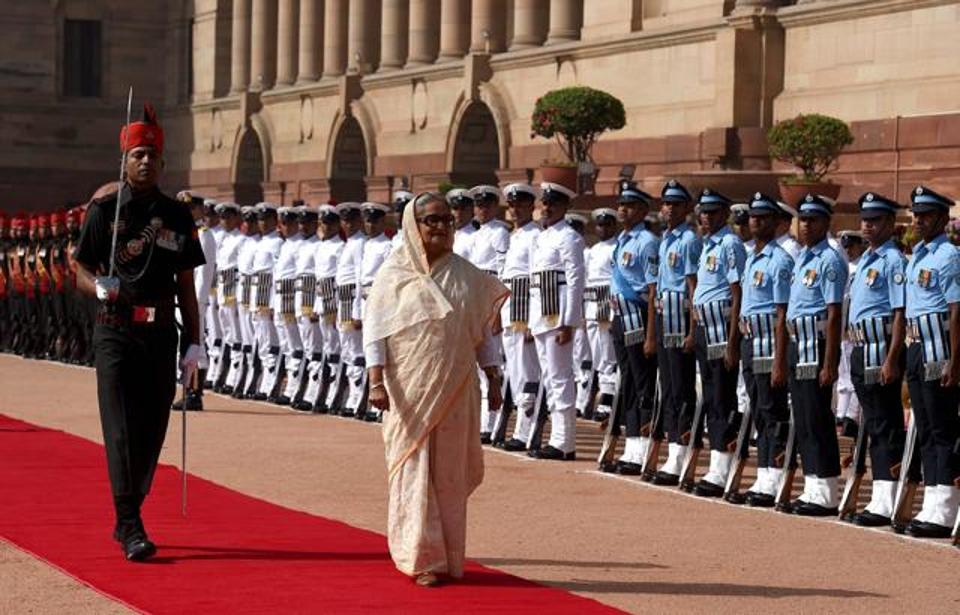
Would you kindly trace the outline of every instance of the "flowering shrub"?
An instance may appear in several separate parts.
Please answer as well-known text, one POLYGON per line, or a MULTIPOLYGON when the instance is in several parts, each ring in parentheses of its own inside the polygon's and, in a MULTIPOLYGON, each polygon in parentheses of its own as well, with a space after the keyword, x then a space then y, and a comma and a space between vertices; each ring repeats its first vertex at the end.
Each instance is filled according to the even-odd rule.
POLYGON ((596 140, 604 131, 621 129, 625 124, 625 111, 621 101, 608 93, 587 87, 570 87, 552 91, 537 100, 532 118, 532 135, 547 138, 556 138, 570 163, 576 164, 590 159, 590 152, 596 140))
POLYGON ((795 118, 782 121, 769 130, 767 135, 770 155, 775 158, 799 168, 802 173, 799 181, 814 183, 819 182, 831 168, 844 147, 853 143, 854 138, 847 124, 841 120, 818 114, 801 115, 795 118))

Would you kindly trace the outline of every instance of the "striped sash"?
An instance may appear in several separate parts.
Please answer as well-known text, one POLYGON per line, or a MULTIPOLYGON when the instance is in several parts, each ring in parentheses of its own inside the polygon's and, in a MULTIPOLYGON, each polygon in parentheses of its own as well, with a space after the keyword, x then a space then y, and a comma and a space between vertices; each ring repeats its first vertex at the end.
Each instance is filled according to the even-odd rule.
POLYGON ((335 316, 337 311, 336 290, 336 285, 334 276, 322 279, 317 282, 317 295, 320 299, 321 303, 321 314, 326 317, 335 316))
POLYGON ((252 296, 253 284, 253 280, 254 276, 251 274, 240 274, 240 305, 246 307, 250 306, 252 296))
POLYGON ((618 294, 615 298, 615 308, 616 312, 621 318, 624 335, 624 346, 629 347, 643 342, 645 335, 645 327, 646 305, 639 302, 632 301, 623 296, 618 294))
POLYGON ((317 291, 317 281, 314 274, 307 273, 300 275, 297 281, 300 295, 300 314, 303 316, 312 317, 314 313, 314 308, 317 291))
POLYGON ((943 374, 949 362, 950 356, 950 348, 948 334, 948 316, 944 313, 930 313, 908 320, 908 333, 911 340, 922 343, 924 367, 924 380, 930 381, 939 379, 943 374))
POLYGON ((863 319, 851 327, 851 336, 855 345, 863 346, 864 374, 864 383, 870 385, 880 383, 880 371, 886 356, 890 333, 890 317, 874 317, 863 319))
POLYGON ((272 282, 272 271, 265 271, 255 274, 254 280, 256 284, 256 290, 254 294, 254 302, 252 309, 261 313, 269 310, 270 293, 272 282))
POLYGON ((236 287, 238 279, 238 271, 237 267, 218 271, 218 276, 220 280, 220 286, 225 306, 233 305, 236 301, 236 287))
POLYGON ((719 300, 695 306, 697 311, 699 324, 704 330, 707 346, 707 360, 723 359, 725 353, 728 339, 727 322, 731 305, 729 300, 719 300))
POLYGON ((560 286, 566 284, 563 271, 552 270, 550 271, 540 271, 533 274, 532 286, 540 289, 541 309, 541 316, 545 317, 556 316, 560 316, 560 286))
POLYGON ((790 321, 788 325, 792 339, 797 346, 798 360, 796 367, 796 380, 808 380, 816 378, 819 365, 819 346, 818 342, 822 335, 823 322, 819 316, 803 316, 790 321))
POLYGON ((337 287, 337 296, 339 307, 338 321, 341 323, 353 323, 353 305, 356 295, 356 284, 348 284, 337 287))
POLYGON ((610 308, 610 287, 606 285, 601 286, 589 287, 585 289, 585 302, 595 303, 595 320, 600 323, 610 322, 611 317, 610 308))
POLYGON ((279 315, 285 319, 293 318, 295 314, 295 304, 296 284, 297 280, 295 279, 287 279, 276 281, 276 291, 280 297, 279 315))
POLYGON ((752 369, 755 374, 768 374, 772 372, 775 347, 775 313, 755 314, 741 318, 741 331, 745 337, 751 340, 752 354, 752 369))
POLYGON ((507 281, 511 292, 510 303, 510 319, 511 325, 515 328, 524 328, 529 320, 530 280, 529 276, 518 276, 507 281))
POLYGON ((662 291, 660 295, 659 305, 662 316, 662 335, 664 348, 682 348, 687 332, 689 314, 686 304, 684 293, 673 291, 662 291))

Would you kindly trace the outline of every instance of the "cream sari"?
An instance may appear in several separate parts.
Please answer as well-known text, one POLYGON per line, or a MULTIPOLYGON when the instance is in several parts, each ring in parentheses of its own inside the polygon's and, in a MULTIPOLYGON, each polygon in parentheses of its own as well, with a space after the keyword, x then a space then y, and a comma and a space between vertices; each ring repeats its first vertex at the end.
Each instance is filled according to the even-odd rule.
POLYGON ((479 434, 480 392, 477 371, 477 349, 496 319, 509 291, 497 280, 452 252, 429 267, 411 203, 404 213, 403 246, 391 253, 374 280, 364 314, 364 346, 382 339, 385 347, 384 383, 390 400, 390 410, 384 414, 383 432, 389 484, 388 537, 390 553, 398 569, 406 574, 445 573, 457 578, 463 575, 466 532, 466 506, 468 497, 482 481, 484 469, 479 434))

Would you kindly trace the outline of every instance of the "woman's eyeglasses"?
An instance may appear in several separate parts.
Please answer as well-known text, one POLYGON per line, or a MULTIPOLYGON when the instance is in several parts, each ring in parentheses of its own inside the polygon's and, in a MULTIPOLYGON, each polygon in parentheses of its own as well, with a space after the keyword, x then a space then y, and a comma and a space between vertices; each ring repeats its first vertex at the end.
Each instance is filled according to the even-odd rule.
POLYGON ((433 214, 416 218, 417 222, 426 226, 433 228, 451 227, 455 221, 454 216, 447 214, 443 215, 439 214, 433 214))

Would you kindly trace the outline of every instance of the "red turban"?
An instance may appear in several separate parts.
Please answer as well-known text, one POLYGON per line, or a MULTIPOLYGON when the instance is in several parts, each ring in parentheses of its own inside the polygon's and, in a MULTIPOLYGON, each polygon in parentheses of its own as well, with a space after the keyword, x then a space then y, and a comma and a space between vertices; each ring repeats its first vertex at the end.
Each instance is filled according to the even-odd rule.
POLYGON ((35 218, 37 227, 49 227, 49 221, 50 223, 49 217, 45 214, 38 214, 35 218))
POLYGON ((65 224, 66 214, 62 211, 58 210, 50 214, 50 221, 51 225, 55 225, 60 224, 60 225, 65 224))
POLYGON ((164 138, 163 132, 157 121, 155 110, 150 103, 144 103, 143 121, 133 122, 121 129, 120 136, 120 146, 122 151, 128 151, 134 148, 144 146, 153 146, 158 153, 162 153, 164 138))

